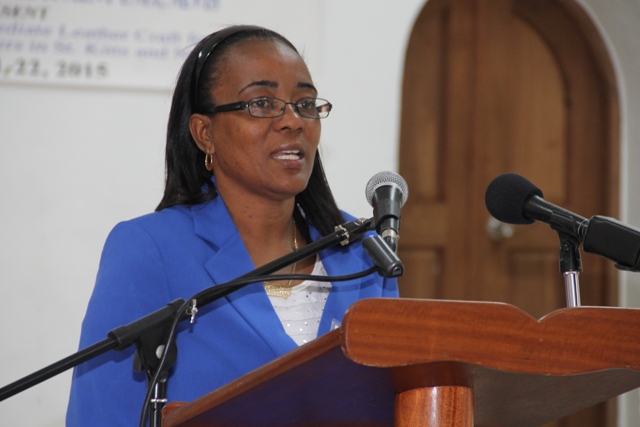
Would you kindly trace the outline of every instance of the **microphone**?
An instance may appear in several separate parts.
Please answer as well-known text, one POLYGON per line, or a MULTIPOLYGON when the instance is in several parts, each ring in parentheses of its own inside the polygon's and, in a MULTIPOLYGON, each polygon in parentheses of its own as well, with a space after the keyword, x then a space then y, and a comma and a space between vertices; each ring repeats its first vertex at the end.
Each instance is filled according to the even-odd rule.
POLYGON ((493 217, 503 222, 513 224, 530 224, 536 221, 544 222, 550 225, 552 229, 576 239, 580 244, 583 240, 589 223, 587 219, 553 204, 545 200, 541 190, 525 178, 517 174, 507 173, 494 178, 487 188, 485 195, 485 203, 488 210, 493 217))
POLYGON ((405 180, 399 175, 392 172, 380 172, 372 177, 367 184, 366 189, 366 198, 368 202, 373 208, 375 229, 384 239, 389 245, 394 252, 399 238, 398 232, 400 227, 400 209, 406 202, 408 195, 408 186, 405 180))
POLYGON ((585 251, 601 256, 615 262, 617 269, 640 272, 640 229, 622 223, 616 219, 597 215, 587 219, 544 200, 542 191, 533 184, 523 177, 516 174, 505 174, 494 178, 487 188, 485 195, 485 204, 491 215, 502 222, 514 224, 530 224, 536 221, 548 223, 552 229, 576 239, 578 243, 582 243, 585 251))

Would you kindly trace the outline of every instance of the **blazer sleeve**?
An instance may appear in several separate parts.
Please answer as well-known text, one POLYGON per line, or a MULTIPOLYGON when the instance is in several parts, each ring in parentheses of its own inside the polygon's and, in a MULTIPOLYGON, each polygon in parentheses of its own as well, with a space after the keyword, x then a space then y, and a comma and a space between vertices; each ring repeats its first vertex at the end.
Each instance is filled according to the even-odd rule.
MULTIPOLYGON (((166 305, 170 298, 161 252, 153 240, 144 229, 135 223, 128 222, 117 225, 109 235, 103 250, 96 282, 82 326, 80 348, 85 348, 106 338, 108 332, 119 326, 127 324, 166 305)), ((111 351, 75 367, 67 415, 67 426, 128 426, 137 425, 146 389, 145 374, 133 372, 133 346, 118 352, 111 351), (95 397, 108 395, 108 399, 95 397)))

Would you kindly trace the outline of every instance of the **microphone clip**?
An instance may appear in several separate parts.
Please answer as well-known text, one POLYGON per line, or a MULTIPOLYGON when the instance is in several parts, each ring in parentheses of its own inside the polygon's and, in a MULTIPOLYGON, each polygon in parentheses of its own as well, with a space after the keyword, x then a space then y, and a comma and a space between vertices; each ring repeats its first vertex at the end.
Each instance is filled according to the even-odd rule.
POLYGON ((363 232, 371 229, 372 219, 359 218, 353 221, 348 222, 338 225, 334 227, 334 231, 339 234, 341 233, 342 240, 339 242, 341 246, 348 246, 351 242, 352 233, 357 233, 356 239, 357 237, 358 239, 363 232))

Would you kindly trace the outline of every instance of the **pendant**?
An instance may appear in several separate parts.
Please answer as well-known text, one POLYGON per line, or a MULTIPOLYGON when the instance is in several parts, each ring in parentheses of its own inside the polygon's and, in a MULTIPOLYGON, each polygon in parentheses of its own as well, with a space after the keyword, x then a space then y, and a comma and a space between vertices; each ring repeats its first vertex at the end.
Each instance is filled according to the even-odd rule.
POLYGON ((268 296, 280 297, 287 299, 292 293, 292 288, 290 284, 284 285, 273 282, 266 281, 262 283, 268 296))

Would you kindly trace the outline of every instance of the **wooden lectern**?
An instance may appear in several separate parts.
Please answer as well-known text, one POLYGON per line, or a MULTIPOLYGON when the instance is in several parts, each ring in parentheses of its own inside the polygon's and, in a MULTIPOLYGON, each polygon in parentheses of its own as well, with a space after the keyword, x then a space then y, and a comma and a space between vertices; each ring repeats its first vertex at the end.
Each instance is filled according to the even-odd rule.
POLYGON ((605 307, 582 307, 561 309, 537 320, 513 306, 500 303, 399 299, 367 299, 355 303, 348 311, 340 328, 190 403, 171 403, 164 410, 163 427, 212 426, 465 426, 538 426, 640 386, 640 310, 605 307))

